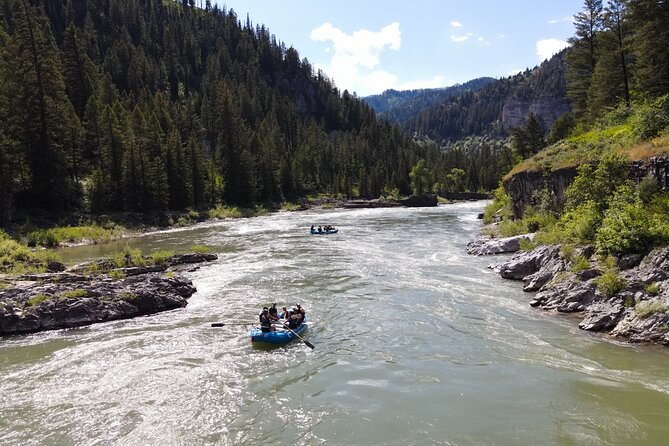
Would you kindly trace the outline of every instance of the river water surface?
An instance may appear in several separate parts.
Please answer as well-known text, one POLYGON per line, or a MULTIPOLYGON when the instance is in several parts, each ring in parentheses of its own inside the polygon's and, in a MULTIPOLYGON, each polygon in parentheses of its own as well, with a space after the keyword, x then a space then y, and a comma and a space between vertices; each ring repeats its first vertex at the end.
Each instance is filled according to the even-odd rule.
POLYGON ((493 259, 467 256, 464 245, 481 230, 476 216, 484 204, 466 203, 421 209, 342 210, 283 213, 164 232, 114 244, 67 249, 62 254, 69 264, 111 253, 127 242, 148 252, 153 249, 187 250, 192 245, 210 245, 220 259, 189 274, 198 290, 186 308, 147 317, 64 330, 0 339, 0 445, 192 445, 209 444, 232 445, 615 445, 666 444, 669 440, 669 352, 661 347, 624 345, 577 329, 577 319, 529 308, 530 297, 517 282, 505 281, 486 268, 493 259), (253 348, 243 324, 211 329, 211 323, 254 321, 259 308, 272 302, 290 306, 300 302, 307 310, 311 325, 305 335, 315 349, 298 342, 269 351, 253 348), (313 236, 307 233, 311 224, 333 224, 341 229, 337 235, 313 236))

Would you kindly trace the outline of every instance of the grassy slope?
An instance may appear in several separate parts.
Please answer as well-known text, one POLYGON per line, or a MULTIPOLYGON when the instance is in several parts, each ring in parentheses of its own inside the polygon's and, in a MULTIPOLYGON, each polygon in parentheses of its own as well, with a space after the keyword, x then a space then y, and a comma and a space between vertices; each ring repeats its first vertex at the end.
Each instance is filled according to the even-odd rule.
POLYGON ((516 166, 505 176, 505 180, 517 173, 528 171, 553 170, 576 166, 585 162, 595 161, 605 153, 614 152, 627 156, 631 160, 646 160, 657 155, 669 155, 669 96, 665 96, 652 101, 635 105, 631 109, 623 108, 614 109, 589 130, 580 132, 550 146, 516 166))

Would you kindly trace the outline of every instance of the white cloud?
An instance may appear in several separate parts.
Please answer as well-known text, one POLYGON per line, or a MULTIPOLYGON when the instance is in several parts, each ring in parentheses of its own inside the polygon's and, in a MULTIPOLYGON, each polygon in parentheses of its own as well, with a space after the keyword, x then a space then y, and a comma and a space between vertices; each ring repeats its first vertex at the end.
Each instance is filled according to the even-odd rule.
POLYGON ((397 90, 410 90, 417 89, 436 88, 440 88, 455 84, 454 80, 447 80, 442 76, 436 76, 431 79, 410 81, 395 85, 393 88, 397 90))
POLYGON ((457 28, 464 26, 458 21, 451 21, 450 24, 452 27, 457 28))
POLYGON ((372 68, 380 63, 379 57, 382 50, 386 47, 395 50, 399 50, 401 43, 401 34, 399 23, 395 22, 382 28, 379 32, 374 32, 364 29, 357 31, 350 35, 348 35, 328 22, 322 25, 322 26, 311 31, 310 38, 315 41, 332 41, 335 52, 333 59, 333 63, 335 58, 340 62, 350 63, 356 65, 361 65, 368 68, 372 68))
POLYGON ((383 85, 396 83, 396 77, 392 74, 382 70, 370 71, 379 65, 381 52, 386 49, 399 50, 401 43, 401 33, 399 23, 395 22, 382 28, 378 33, 363 29, 356 31, 348 35, 328 22, 311 31, 310 37, 313 41, 324 42, 332 41, 332 51, 327 50, 331 55, 329 66, 319 67, 331 77, 340 89, 347 89, 352 92, 367 88, 368 84, 375 82, 383 85))
POLYGON ((536 45, 537 55, 540 61, 548 59, 569 45, 566 41, 553 38, 544 39, 537 41, 536 45))
POLYGON ((313 41, 322 42, 332 42, 331 46, 324 50, 331 56, 328 64, 324 66, 315 65, 315 69, 322 69, 335 83, 340 90, 347 90, 352 93, 356 92, 361 96, 378 93, 388 89, 404 90, 422 88, 438 88, 448 85, 444 78, 440 76, 424 80, 402 81, 394 74, 382 68, 381 59, 382 52, 389 49, 399 51, 401 44, 400 24, 396 22, 384 27, 379 31, 375 32, 364 29, 348 34, 330 24, 326 23, 311 31, 310 37, 313 41))
POLYGON ((460 43, 467 41, 472 35, 472 33, 468 33, 464 35, 458 35, 460 36, 455 35, 451 35, 451 39, 453 42, 460 43))
POLYGON ((498 35, 498 38, 501 39, 505 39, 506 37, 506 35, 502 33, 498 35))
POLYGON ((548 21, 547 23, 550 24, 555 24, 563 22, 569 22, 573 21, 573 17, 572 16, 568 16, 560 19, 553 19, 548 21))

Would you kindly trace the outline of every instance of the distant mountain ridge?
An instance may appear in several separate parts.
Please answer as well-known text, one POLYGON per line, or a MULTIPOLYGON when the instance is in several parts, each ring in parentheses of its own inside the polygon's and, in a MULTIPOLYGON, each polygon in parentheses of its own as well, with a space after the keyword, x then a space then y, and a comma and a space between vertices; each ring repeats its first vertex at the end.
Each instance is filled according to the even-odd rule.
POLYGON ((443 89, 433 89, 402 91, 388 90, 381 94, 363 98, 379 115, 400 124, 404 133, 422 140, 431 140, 442 146, 469 137, 478 136, 506 138, 512 129, 525 125, 529 113, 534 113, 542 122, 545 132, 549 132, 555 120, 572 109, 566 93, 566 52, 562 51, 536 67, 506 78, 496 79, 485 77, 472 80, 463 84, 443 89))
POLYGON ((476 91, 489 84, 497 80, 491 77, 481 77, 464 83, 442 88, 428 89, 419 89, 398 91, 394 89, 389 89, 378 95, 367 96, 362 99, 370 105, 379 115, 397 123, 403 123, 423 110, 442 103, 450 98, 455 97, 464 93, 476 91))

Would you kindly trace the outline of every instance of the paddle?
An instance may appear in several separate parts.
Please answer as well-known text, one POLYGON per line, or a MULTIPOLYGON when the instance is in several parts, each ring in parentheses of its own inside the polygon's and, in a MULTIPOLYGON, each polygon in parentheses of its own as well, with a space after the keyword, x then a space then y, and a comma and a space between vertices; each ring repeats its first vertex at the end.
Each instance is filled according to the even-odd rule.
POLYGON ((296 336, 306 345, 310 348, 313 349, 316 347, 308 341, 302 337, 297 333, 288 327, 287 324, 284 324, 284 328, 288 330, 296 336))
MULTIPOLYGON (((231 323, 217 322, 213 322, 215 323, 211 323, 211 327, 216 327, 216 328, 220 327, 236 325, 245 326, 252 325, 256 325, 259 323, 257 322, 247 322, 231 323)), ((278 321, 274 321, 273 320, 272 325, 280 325, 282 324, 278 321)))
POLYGON ((259 322, 248 322, 232 323, 216 322, 211 324, 211 327, 223 327, 227 325, 237 325, 244 326, 257 324, 259 322))

